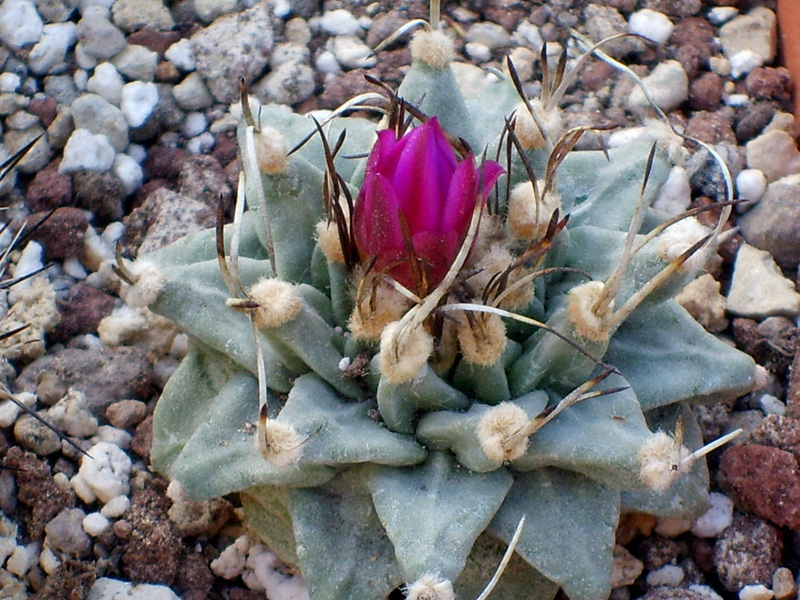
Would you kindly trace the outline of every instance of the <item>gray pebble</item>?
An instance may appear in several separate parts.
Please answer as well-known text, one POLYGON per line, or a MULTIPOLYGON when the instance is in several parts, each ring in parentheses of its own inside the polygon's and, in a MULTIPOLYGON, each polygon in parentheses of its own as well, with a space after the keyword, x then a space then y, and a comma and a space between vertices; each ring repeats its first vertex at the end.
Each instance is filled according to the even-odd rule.
MULTIPOLYGON (((588 37, 596 42, 617 34, 628 34, 628 23, 618 10, 610 6, 602 6, 598 4, 588 4, 583 11, 586 24, 588 37)), ((645 46, 640 39, 626 37, 609 42, 602 47, 605 52, 614 57, 619 58, 629 53, 643 50, 645 46)))
POLYGON ((158 54, 140 45, 129 45, 116 55, 112 61, 121 74, 125 76, 130 80, 136 80, 149 82, 154 79, 158 63, 158 54))
POLYGON ((205 23, 209 23, 219 16, 233 12, 237 6, 238 0, 194 0, 193 5, 194 11, 198 18, 205 23))
POLYGON ((110 59, 121 51, 126 45, 126 40, 124 34, 110 22, 108 10, 101 7, 93 6, 83 11, 83 16, 78 23, 78 35, 85 53, 98 59, 110 59))
POLYGON ((61 449, 61 442, 57 434, 30 415, 26 414, 19 417, 15 423, 14 428, 14 433, 15 439, 19 445, 35 453, 40 456, 46 456, 58 451, 61 449))
POLYGON ((0 116, 8 116, 22 109, 26 109, 30 102, 29 98, 21 94, 15 93, 5 93, 0 95, 0 116))
POLYGON ((261 99, 282 104, 295 104, 307 99, 313 94, 315 88, 314 73, 312 68, 306 64, 285 63, 273 71, 253 88, 254 93, 261 99))
POLYGON ((211 93, 220 102, 230 103, 238 99, 240 77, 244 77, 246 81, 253 81, 263 70, 267 63, 267 57, 273 46, 273 31, 270 10, 266 4, 260 3, 247 10, 218 18, 212 24, 191 36, 198 71, 205 79, 211 93))
POLYGON ((199 73, 195 72, 186 76, 182 82, 172 88, 172 94, 179 106, 185 110, 190 111, 200 110, 211 107, 214 101, 203 79, 199 73))
POLYGON ((91 539, 83 529, 82 522, 86 515, 84 511, 78 508, 65 508, 45 526, 46 543, 53 549, 72 556, 83 557, 87 556, 91 549, 92 543, 91 539))
POLYGON ((71 110, 76 129, 84 129, 96 134, 103 134, 115 150, 121 152, 127 148, 129 141, 129 126, 122 111, 102 97, 94 94, 85 94, 72 103, 71 110))
MULTIPOLYGON (((47 136, 42 136, 38 142, 30 149, 26 155, 20 162, 17 167, 20 172, 27 173, 34 173, 44 168, 50 161, 52 157, 52 150, 47 140, 47 136)), ((44 133, 44 128, 37 124, 23 130, 11 130, 7 131, 3 138, 3 143, 8 151, 12 153, 20 149, 36 137, 44 133)))
POLYGON ((161 0, 117 0, 112 4, 113 23, 126 32, 133 32, 145 26, 159 30, 168 31, 175 25, 169 10, 161 0))
POLYGON ((492 50, 507 46, 511 43, 511 37, 507 31, 499 25, 491 22, 480 22, 471 26, 467 32, 465 38, 468 43, 480 43, 492 50))
POLYGON ((778 264, 787 269, 795 269, 800 261, 800 238, 797 234, 800 229, 800 204, 797 200, 800 195, 800 176, 793 176, 770 184, 761 200, 749 211, 739 219, 738 224, 743 236, 750 244, 770 252, 778 264))
POLYGON ((65 75, 51 75, 44 78, 44 91, 45 95, 53 99, 58 103, 69 107, 80 95, 71 76, 65 75))
POLYGON ((307 46, 295 43, 282 43, 275 46, 271 54, 269 62, 271 68, 276 69, 284 64, 308 63, 310 52, 307 46))

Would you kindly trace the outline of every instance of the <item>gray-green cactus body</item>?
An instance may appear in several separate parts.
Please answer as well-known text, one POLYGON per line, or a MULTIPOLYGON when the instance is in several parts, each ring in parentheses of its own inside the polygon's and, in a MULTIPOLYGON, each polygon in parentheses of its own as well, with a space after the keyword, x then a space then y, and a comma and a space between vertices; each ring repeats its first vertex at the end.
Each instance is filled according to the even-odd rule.
MULTIPOLYGON (((296 318, 259 332, 270 420, 291 428, 301 439, 289 464, 275 465, 260 454, 253 431, 259 411, 256 347, 250 317, 225 305, 229 292, 217 267, 213 231, 193 235, 145 258, 167 279, 151 307, 191 335, 190 352, 165 388, 155 414, 152 464, 198 500, 240 491, 247 522, 283 559, 298 566, 307 580, 312 600, 380 600, 395 588, 435 574, 463 598, 474 597, 499 562, 523 515, 526 519, 514 557, 493 594, 493 599, 550 599, 560 586, 572 600, 596 600, 610 593, 613 538, 621 510, 639 510, 667 516, 699 514, 707 505, 707 472, 701 460, 662 493, 651 490, 640 475, 642 452, 659 431, 671 432, 681 414, 687 447, 702 445, 689 403, 735 397, 750 389, 755 367, 750 359, 706 332, 670 297, 677 285, 645 300, 603 340, 584 339, 569 319, 565 294, 588 279, 605 281, 617 261, 639 198, 650 147, 636 144, 610 152, 573 152, 558 169, 557 189, 563 212, 573 215, 544 264, 583 271, 553 272, 529 285, 534 291, 517 312, 545 321, 585 351, 532 324, 505 318, 507 342, 490 365, 470 363, 449 327, 469 321, 463 312, 450 318, 433 312, 423 326, 435 339, 430 365, 423 359, 417 375, 399 382, 381 372, 381 352, 404 353, 402 345, 382 349, 376 338, 361 340, 350 329, 363 269, 330 260, 317 243, 316 223, 326 218, 322 192, 326 163, 319 136, 314 134, 277 175, 261 172, 244 124, 240 130, 249 206, 241 225, 238 272, 245 290, 262 277, 277 277, 292 284, 303 304, 296 318), (526 422, 545 418, 571 390, 602 371, 601 363, 619 370, 595 386, 592 391, 612 390, 570 405, 522 441, 518 453, 500 444, 501 455, 491 455, 484 440, 492 416, 504 411, 526 422), (276 274, 265 249, 271 244, 276 274)), ((515 100, 509 82, 490 83, 478 99, 464 103, 451 70, 416 61, 399 93, 430 116, 438 115, 443 126, 492 158, 515 100)), ((340 117, 321 127, 333 143, 343 129, 347 138, 335 161, 339 174, 357 195, 365 178, 363 162, 376 140, 375 124, 360 118, 340 117)), ((317 130, 312 120, 278 107, 262 107, 259 127, 280 132, 290 147, 317 130)), ((620 306, 668 262, 643 252, 632 260, 615 303, 620 306)), ((670 168, 664 153, 657 151, 643 199, 649 207, 670 168)), ((498 182, 499 193, 527 179, 519 157, 514 152, 511 171, 498 182)), ((526 246, 501 227, 492 244, 506 244, 513 256, 526 246)), ((640 236, 664 219, 649 209, 640 236)), ((473 269, 481 251, 476 244, 466 269, 473 269)), ((464 300, 444 294, 439 305, 464 300)), ((504 222, 507 206, 494 219, 504 222)))

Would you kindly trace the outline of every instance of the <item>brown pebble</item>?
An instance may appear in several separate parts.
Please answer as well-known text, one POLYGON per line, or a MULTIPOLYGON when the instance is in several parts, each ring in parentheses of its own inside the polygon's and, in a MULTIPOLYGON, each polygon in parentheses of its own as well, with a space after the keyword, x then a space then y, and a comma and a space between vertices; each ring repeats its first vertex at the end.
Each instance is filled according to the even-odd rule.
POLYGON ((138 455, 145 459, 149 460, 151 446, 153 433, 153 418, 151 414, 143 420, 136 428, 133 439, 131 443, 131 449, 138 455))
POLYGON ((787 69, 783 67, 759 67, 751 71, 747 76, 745 82, 747 92, 756 99, 761 100, 775 100, 788 106, 791 99, 791 78, 787 69))
POLYGON ((60 158, 48 164, 45 168, 38 172, 28 187, 26 194, 26 202, 29 208, 33 212, 48 211, 63 206, 68 206, 72 200, 73 188, 70 176, 57 172, 60 164, 60 158))
POLYGON ((43 220, 48 214, 51 215, 36 229, 32 237, 44 246, 46 260, 60 260, 79 256, 83 249, 86 230, 89 224, 88 218, 82 209, 70 207, 62 207, 57 209, 52 213, 34 213, 26 219, 26 227, 32 227, 43 220))
POLYGON ((797 587, 791 570, 785 567, 781 567, 775 571, 772 581, 772 590, 775 595, 775 600, 791 600, 796 597, 797 587))
POLYGON ((57 299, 57 305, 62 318, 49 338, 51 342, 61 342, 66 341, 76 335, 95 332, 100 321, 112 311, 114 304, 114 298, 100 290, 84 283, 78 283, 69 290, 66 297, 57 299))
POLYGON ((106 411, 106 417, 112 425, 121 429, 128 429, 141 422, 145 417, 147 413, 147 407, 144 402, 137 400, 125 399, 110 405, 106 411))
POLYGON ((702 74, 691 83, 689 93, 689 101, 691 106, 694 110, 709 111, 714 111, 718 109, 722 100, 723 90, 723 80, 718 74, 707 72, 702 74))
POLYGON ((112 529, 117 538, 122 539, 128 539, 131 533, 133 528, 131 523, 126 520, 122 519, 113 523, 112 529))
POLYGON ((770 585, 774 571, 780 566, 783 546, 783 536, 779 529, 751 515, 741 515, 734 518, 733 524, 725 530, 722 537, 716 542, 714 552, 715 568, 720 581, 726 590, 735 594, 745 585, 757 584, 770 585))
POLYGON ((800 505, 796 500, 800 495, 800 476, 797 459, 789 452, 776 448, 750 443, 728 447, 723 454, 720 463, 721 474, 734 489, 741 500, 759 517, 776 524, 794 529, 800 528, 800 505))
POLYGON ((800 348, 798 348, 794 355, 792 364, 789 373, 789 378, 787 388, 787 416, 800 419, 800 348))

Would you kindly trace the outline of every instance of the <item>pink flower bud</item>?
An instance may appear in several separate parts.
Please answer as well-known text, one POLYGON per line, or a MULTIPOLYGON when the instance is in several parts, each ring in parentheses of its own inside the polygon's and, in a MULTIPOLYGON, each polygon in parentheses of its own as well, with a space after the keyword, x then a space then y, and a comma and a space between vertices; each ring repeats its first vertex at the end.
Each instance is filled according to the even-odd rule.
POLYGON ((381 130, 369 157, 362 188, 355 206, 354 219, 355 238, 363 261, 376 259, 374 269, 387 274, 408 288, 424 294, 442 280, 453 261, 466 234, 476 202, 484 200, 504 170, 494 161, 486 161, 478 168, 471 154, 459 162, 435 116, 397 139, 394 130, 381 130), (408 227, 408 236, 416 257, 421 262, 418 269, 413 268, 402 223, 403 219, 408 227), (415 276, 415 271, 425 273, 424 285, 415 276))

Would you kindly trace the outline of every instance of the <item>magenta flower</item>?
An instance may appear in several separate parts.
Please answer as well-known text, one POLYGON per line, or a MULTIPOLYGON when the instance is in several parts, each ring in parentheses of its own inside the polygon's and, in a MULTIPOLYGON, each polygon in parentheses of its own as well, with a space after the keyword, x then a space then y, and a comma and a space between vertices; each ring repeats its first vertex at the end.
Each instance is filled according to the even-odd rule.
POLYGON ((369 157, 363 184, 354 210, 354 234, 362 260, 376 259, 374 270, 384 272, 406 287, 424 294, 442 280, 453 261, 466 234, 476 201, 484 200, 504 170, 494 161, 486 161, 478 168, 471 154, 459 162, 440 125, 435 117, 397 139, 394 130, 381 130, 369 157), (403 218, 408 226, 408 236, 416 257, 421 263, 417 269, 412 266, 402 223, 403 218), (419 273, 424 273, 424 279, 420 280, 419 273))

